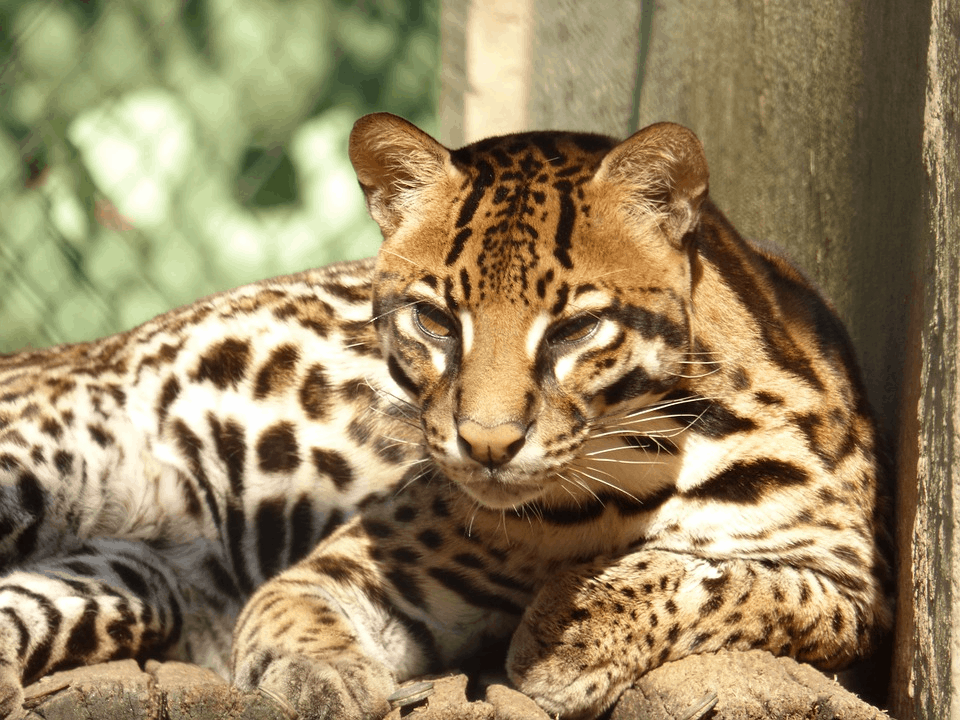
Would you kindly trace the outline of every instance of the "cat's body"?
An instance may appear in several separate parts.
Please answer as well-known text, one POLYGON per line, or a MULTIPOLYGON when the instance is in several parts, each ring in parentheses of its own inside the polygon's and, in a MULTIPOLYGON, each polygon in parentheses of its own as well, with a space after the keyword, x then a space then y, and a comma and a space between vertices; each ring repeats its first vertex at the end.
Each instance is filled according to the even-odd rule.
POLYGON ((111 339, 0 358, 0 561, 9 574, 0 582, 0 711, 18 705, 21 685, 59 666, 116 657, 173 654, 219 666, 239 612, 233 655, 234 680, 243 688, 263 687, 288 697, 303 717, 375 717, 396 680, 455 665, 489 645, 510 643, 507 667, 513 681, 552 714, 595 716, 643 672, 669 659, 722 647, 760 647, 835 668, 868 649, 889 621, 880 556, 876 441, 845 332, 827 306, 789 264, 744 242, 706 197, 706 167, 696 138, 676 125, 652 126, 622 144, 596 136, 538 132, 486 141, 451 154, 404 121, 380 114, 358 122, 350 153, 385 243, 379 258, 279 278, 214 296, 111 339))

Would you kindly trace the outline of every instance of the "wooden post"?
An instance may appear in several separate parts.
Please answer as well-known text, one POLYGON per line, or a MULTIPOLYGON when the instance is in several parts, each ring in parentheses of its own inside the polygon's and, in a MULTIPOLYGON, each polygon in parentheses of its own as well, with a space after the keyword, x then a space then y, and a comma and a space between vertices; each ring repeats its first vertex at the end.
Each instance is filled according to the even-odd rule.
POLYGON ((954 596, 960 586, 960 536, 957 512, 960 502, 960 393, 958 386, 958 343, 960 339, 960 88, 960 0, 934 0, 930 10, 925 70, 922 141, 923 183, 914 190, 922 198, 923 222, 914 249, 914 301, 905 345, 912 350, 908 359, 900 438, 899 484, 900 564, 898 621, 891 712, 898 718, 960 718, 960 596, 954 596))
POLYGON ((455 147, 489 135, 536 129, 576 129, 622 136, 628 134, 634 113, 640 50, 641 1, 619 0, 615 3, 598 0, 443 0, 441 17, 442 71, 440 114, 442 141, 455 147))

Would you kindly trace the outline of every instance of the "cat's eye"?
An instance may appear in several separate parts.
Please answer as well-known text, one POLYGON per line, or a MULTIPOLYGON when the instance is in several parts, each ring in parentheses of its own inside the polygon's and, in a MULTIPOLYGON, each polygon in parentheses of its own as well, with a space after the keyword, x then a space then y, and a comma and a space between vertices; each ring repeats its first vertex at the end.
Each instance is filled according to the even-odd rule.
POLYGON ((583 314, 561 324, 554 328, 550 333, 548 339, 550 343, 555 345, 559 344, 580 342, 590 337, 599 328, 600 320, 596 315, 583 314))
POLYGON ((414 322, 420 330, 429 336, 440 339, 448 338, 455 334, 456 328, 452 319, 440 309, 427 303, 418 303, 414 306, 413 313, 414 322))

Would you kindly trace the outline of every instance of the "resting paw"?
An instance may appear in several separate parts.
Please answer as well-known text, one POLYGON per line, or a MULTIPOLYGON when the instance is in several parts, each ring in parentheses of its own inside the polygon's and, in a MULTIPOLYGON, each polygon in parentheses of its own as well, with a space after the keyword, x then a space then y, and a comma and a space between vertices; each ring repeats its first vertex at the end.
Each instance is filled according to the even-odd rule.
POLYGON ((245 690, 262 690, 269 694, 281 697, 293 707, 301 720, 379 720, 389 711, 387 698, 395 688, 395 681, 385 666, 372 659, 357 653, 347 653, 334 658, 320 659, 304 656, 271 657, 266 653, 260 658, 249 658, 245 664, 249 667, 258 666, 264 670, 253 674, 243 672, 243 668, 238 668, 238 685, 245 690), (259 680, 256 687, 246 687, 258 674, 259 680))

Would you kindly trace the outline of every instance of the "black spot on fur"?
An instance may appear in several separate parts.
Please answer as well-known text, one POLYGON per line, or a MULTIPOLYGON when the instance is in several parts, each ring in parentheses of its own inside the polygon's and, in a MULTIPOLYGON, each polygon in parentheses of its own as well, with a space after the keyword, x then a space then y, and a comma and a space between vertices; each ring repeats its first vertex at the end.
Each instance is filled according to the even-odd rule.
POLYGON ((534 517, 538 517, 544 522, 559 525, 575 525, 592 521, 602 516, 605 511, 605 506, 602 501, 598 500, 579 506, 535 507, 532 511, 534 517))
MULTIPOLYGON (((54 643, 59 633, 62 621, 62 614, 48 598, 25 588, 13 585, 5 585, 4 591, 25 596, 37 606, 43 616, 46 623, 46 632, 36 644, 26 661, 23 671, 23 680, 25 685, 34 682, 49 663, 54 643)), ((26 646, 22 649, 26 652, 26 646)))
POLYGON ((62 450, 58 450, 54 455, 54 464, 61 476, 64 477, 70 474, 73 468, 74 456, 69 452, 62 450))
POLYGON ((286 502, 284 497, 276 497, 262 501, 256 511, 257 545, 257 550, 261 573, 265 578, 269 578, 276 574, 281 568, 281 552, 286 544, 286 524, 285 516, 286 502))
POLYGON ((566 282, 562 282, 557 289, 557 297, 555 302, 550 311, 554 316, 558 315, 563 311, 567 304, 569 293, 569 286, 566 282))
POLYGON ((161 429, 166 420, 169 408, 179 395, 181 391, 181 386, 176 376, 172 376, 165 381, 157 405, 158 425, 161 429))
POLYGON ((80 576, 95 577, 98 573, 97 569, 85 562, 80 560, 72 560, 63 564, 70 572, 80 576))
POLYGON ((276 348, 257 373, 255 384, 254 395, 255 399, 262 399, 283 389, 293 382, 297 363, 300 357, 300 352, 295 346, 287 344, 276 348))
POLYGON ((554 255, 564 268, 572 269, 573 265, 570 255, 572 244, 572 237, 576 215, 576 208, 571 195, 573 187, 571 181, 565 180, 553 184, 559 193, 560 210, 555 237, 554 255))
POLYGON ((326 554, 316 554, 307 561, 316 572, 327 576, 338 582, 354 582, 358 585, 362 584, 362 581, 366 574, 366 568, 354 559, 346 556, 326 554))
POLYGON ((208 418, 218 455, 226 467, 232 493, 238 497, 242 494, 244 485, 243 480, 244 476, 246 447, 244 429, 239 423, 229 420, 222 424, 214 415, 210 414, 208 418))
POLYGON ((194 378, 199 382, 210 380, 218 389, 224 390, 230 387, 236 388, 245 376, 250 357, 250 346, 248 342, 229 338, 213 346, 202 356, 194 378))
POLYGON ((434 515, 439 518, 446 518, 450 516, 450 510, 446 500, 439 494, 432 499, 431 508, 434 515))
POLYGON ((18 479, 17 486, 21 509, 30 517, 30 521, 17 540, 16 545, 17 553, 22 557, 28 556, 35 550, 38 533, 45 516, 45 496, 44 491, 38 479, 33 473, 23 472, 18 479))
POLYGON ((418 396, 420 391, 418 386, 414 382, 405 372, 402 368, 394 355, 390 355, 387 359, 388 369, 389 373, 395 382, 401 387, 411 393, 414 397, 418 396))
POLYGON ((622 324, 635 330, 644 338, 650 340, 662 338, 665 343, 675 348, 684 348, 689 340, 689 334, 687 328, 683 325, 673 321, 663 314, 655 312, 639 306, 627 305, 612 313, 622 324))
POLYGON ((324 420, 329 412, 330 398, 330 387, 325 372, 319 364, 315 364, 307 371, 300 389, 299 394, 301 405, 305 413, 310 420, 324 420))
POLYGON ((784 401, 782 397, 766 391, 758 391, 753 394, 755 399, 762 404, 767 405, 782 405, 784 401))
POLYGON ((667 438, 659 437, 636 435, 627 435, 622 438, 625 445, 648 453, 659 454, 676 455, 679 449, 676 444, 667 438))
POLYGON ((592 617, 592 615, 588 608, 580 607, 582 608, 577 608, 571 611, 570 616, 571 619, 576 622, 584 622, 590 620, 592 617))
POLYGON ((277 423, 263 431, 257 443, 256 447, 260 469, 265 472, 291 472, 299 467, 301 461, 298 444, 293 423, 284 421, 277 423))
POLYGON ((384 539, 393 537, 394 533, 393 528, 388 524, 368 518, 363 518, 360 523, 366 533, 373 537, 384 539))
POLYGON ((66 642, 66 652, 69 657, 76 660, 84 659, 97 650, 99 646, 99 635, 97 627, 97 621, 99 610, 97 602, 92 599, 88 599, 80 616, 71 630, 66 642))
POLYGON ((431 550, 437 550, 443 543, 443 538, 437 531, 430 529, 428 529, 421 532, 417 535, 417 540, 426 547, 431 550))
POLYGON ((293 564, 307 555, 313 547, 313 509, 311 499, 306 495, 302 495, 294 504, 291 511, 289 525, 290 533, 289 564, 293 564))
POLYGON ((147 598, 149 594, 149 588, 144 578, 135 570, 129 566, 118 561, 111 561, 110 566, 113 571, 130 590, 136 595, 141 598, 147 598))
POLYGON ((63 428, 61 424, 52 418, 45 418, 41 425, 41 431, 45 434, 58 441, 62 435, 63 428))
POLYGON ((458 595, 467 603, 480 608, 487 608, 504 612, 518 616, 522 614, 523 608, 507 598, 493 593, 477 584, 471 577, 459 571, 441 567, 431 567, 427 573, 445 587, 458 595))
POLYGON ((321 474, 327 476, 334 484, 338 490, 345 491, 354 480, 353 472, 347 460, 340 454, 332 450, 313 448, 311 452, 314 465, 321 474))
POLYGON ((684 492, 683 496, 696 498, 750 504, 758 502, 766 493, 780 488, 805 484, 809 478, 808 474, 800 467, 787 462, 773 459, 763 459, 751 461, 738 461, 700 485, 684 492))
POLYGON ((408 505, 401 505, 394 511, 394 520, 403 523, 408 523, 414 520, 417 515, 417 509, 408 505))
POLYGON ((203 564, 205 571, 212 581, 217 590, 223 595, 233 598, 239 598, 241 594, 232 575, 217 557, 209 555, 203 564))
POLYGON ((447 255, 445 262, 447 266, 453 265, 462 253, 466 243, 472 234, 472 229, 468 227, 464 227, 459 230, 454 238, 450 249, 447 255))
POLYGON ((329 514, 320 532, 318 540, 325 538, 341 525, 343 524, 346 518, 343 512, 338 509, 333 509, 329 514))
POLYGON ((386 572, 386 578, 397 590, 404 599, 412 605, 416 607, 423 607, 425 601, 425 597, 422 586, 414 574, 401 567, 395 567, 386 572))
POLYGON ((647 372, 641 367, 635 367, 616 381, 612 383, 598 393, 607 405, 616 405, 655 389, 659 385, 653 382, 647 372))
POLYGON ((711 438, 721 438, 739 432, 747 432, 756 429, 757 425, 752 419, 737 415, 718 400, 710 399, 682 390, 678 390, 668 394, 662 399, 663 403, 672 403, 671 409, 677 413, 689 414, 692 423, 691 430, 711 438))
POLYGON ((750 381, 748 375, 742 367, 737 367, 731 371, 730 376, 731 383, 735 390, 740 391, 746 390, 750 385, 750 381))
POLYGON ((368 285, 352 286, 344 285, 340 283, 326 282, 321 285, 324 291, 340 300, 352 304, 360 304, 370 300, 370 289, 368 285))
POLYGON ((114 436, 108 430, 97 424, 89 424, 87 428, 91 438, 94 442, 102 448, 106 448, 108 445, 112 444, 115 440, 114 436))

